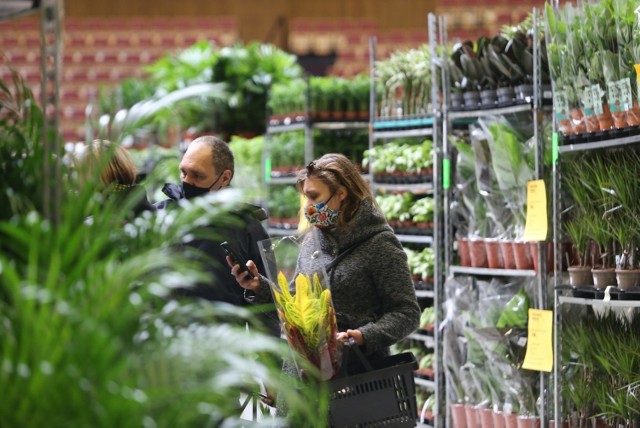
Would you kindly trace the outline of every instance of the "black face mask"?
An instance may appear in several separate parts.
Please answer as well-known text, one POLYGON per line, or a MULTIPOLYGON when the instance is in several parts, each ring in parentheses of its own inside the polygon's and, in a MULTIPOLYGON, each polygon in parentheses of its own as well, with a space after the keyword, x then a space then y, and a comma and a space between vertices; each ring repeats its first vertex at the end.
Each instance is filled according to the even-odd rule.
POLYGON ((189 199, 200 196, 204 195, 210 191, 212 187, 216 185, 220 178, 221 178, 222 174, 221 173, 211 186, 205 188, 196 186, 183 181, 182 184, 182 190, 184 198, 189 199))

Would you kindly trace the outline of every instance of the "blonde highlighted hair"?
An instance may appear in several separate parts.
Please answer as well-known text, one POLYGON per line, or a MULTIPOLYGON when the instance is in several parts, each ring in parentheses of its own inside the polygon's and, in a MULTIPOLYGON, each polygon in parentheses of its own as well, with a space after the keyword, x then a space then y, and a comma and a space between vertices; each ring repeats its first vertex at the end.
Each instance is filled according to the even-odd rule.
POLYGON ((341 214, 338 218, 338 226, 344 225, 352 219, 363 200, 370 199, 375 206, 379 208, 368 184, 350 160, 342 154, 332 153, 324 155, 318 159, 309 163, 306 167, 298 172, 296 184, 297 190, 302 193, 305 180, 309 177, 313 177, 318 179, 328 186, 332 194, 342 185, 346 190, 347 195, 343 202, 341 209, 341 214))

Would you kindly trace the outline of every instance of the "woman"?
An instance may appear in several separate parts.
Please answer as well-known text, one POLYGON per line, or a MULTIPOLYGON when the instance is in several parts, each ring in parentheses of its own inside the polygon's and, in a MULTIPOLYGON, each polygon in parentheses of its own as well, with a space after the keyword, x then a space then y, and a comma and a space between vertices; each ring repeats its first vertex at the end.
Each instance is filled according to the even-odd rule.
MULTIPOLYGON (((298 173, 296 188, 308 199, 303 211, 307 220, 315 229, 304 238, 298 260, 298 269, 303 272, 310 272, 329 267, 328 274, 339 332, 337 338, 344 341, 352 338, 370 361, 389 355, 389 346, 399 341, 418 328, 420 311, 405 254, 400 243, 379 208, 367 184, 348 158, 340 154, 326 154, 298 173)), ((242 287, 253 292, 258 301, 271 299, 270 287, 267 279, 258 275, 255 264, 248 260, 247 267, 255 277, 249 280, 244 272, 239 272, 239 265, 232 266, 232 273, 242 287)))
POLYGON ((95 140, 83 148, 82 152, 77 156, 79 161, 77 165, 84 182, 99 179, 96 186, 109 199, 115 199, 116 204, 125 203, 132 198, 131 215, 136 216, 145 211, 155 211, 155 207, 148 201, 144 189, 136 184, 137 170, 134 162, 128 151, 120 145, 107 140, 95 140))

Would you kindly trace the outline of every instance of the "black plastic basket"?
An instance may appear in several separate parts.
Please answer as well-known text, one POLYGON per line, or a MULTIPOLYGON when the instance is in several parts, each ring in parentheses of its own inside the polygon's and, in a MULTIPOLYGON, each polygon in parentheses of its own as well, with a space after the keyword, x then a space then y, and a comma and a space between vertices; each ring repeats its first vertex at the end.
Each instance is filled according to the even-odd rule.
POLYGON ((340 428, 351 427, 355 428, 382 427, 415 427, 417 416, 414 371, 419 367, 415 357, 411 352, 407 352, 387 357, 378 364, 370 371, 330 381, 330 423, 332 428, 340 428))

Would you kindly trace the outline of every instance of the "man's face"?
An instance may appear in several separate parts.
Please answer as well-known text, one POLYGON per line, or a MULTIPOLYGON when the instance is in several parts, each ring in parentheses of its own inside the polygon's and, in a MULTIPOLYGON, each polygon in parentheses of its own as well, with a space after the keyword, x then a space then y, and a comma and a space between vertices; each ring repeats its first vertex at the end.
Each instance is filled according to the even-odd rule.
MULTIPOLYGON (((201 188, 210 188, 219 176, 213 165, 211 157, 211 151, 209 147, 203 144, 196 143, 189 146, 179 166, 182 181, 201 188)), ((209 189, 213 191, 218 189, 209 189)))

